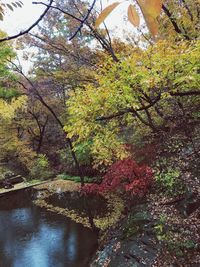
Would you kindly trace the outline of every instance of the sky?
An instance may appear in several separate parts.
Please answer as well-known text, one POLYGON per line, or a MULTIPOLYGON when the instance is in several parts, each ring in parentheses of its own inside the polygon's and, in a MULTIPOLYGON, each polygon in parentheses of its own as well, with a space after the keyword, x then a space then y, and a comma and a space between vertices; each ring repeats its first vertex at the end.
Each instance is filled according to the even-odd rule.
MULTIPOLYGON (((45 8, 46 7, 44 7, 40 5, 36 5, 32 4, 32 0, 21 0, 24 4, 22 8, 18 8, 13 11, 8 10, 4 19, 2 23, 0 20, 0 29, 6 31, 8 35, 10 35, 17 34, 19 31, 24 30, 30 26, 39 17, 45 8)), ((125 13, 126 15, 126 10, 128 3, 127 1, 118 6, 106 20, 106 24, 107 24, 109 29, 112 30, 116 29, 115 30, 117 34, 117 31, 121 36, 122 32, 121 31, 127 27, 129 28, 130 27, 129 23, 127 24, 126 24, 123 19, 125 13), (118 27, 118 29, 115 28, 118 27)), ((110 4, 117 1, 115 0, 102 0, 103 7, 105 7, 110 4)), ((9 2, 14 2, 14 0, 2 0, 2 2, 11 3, 9 2)), ((97 7, 100 2, 101 1, 97 0, 97 7)), ((49 1, 45 0, 43 2, 49 3, 47 2, 49 1)))
MULTIPOLYGON (((32 4, 32 0, 22 0, 23 4, 23 8, 15 8, 14 11, 7 10, 4 19, 0 24, 0 29, 6 31, 8 35, 12 35, 17 33, 22 30, 24 30, 30 26, 33 22, 37 20, 37 19, 43 11, 44 7, 38 5, 34 5, 32 4)), ((2 2, 8 3, 13 2, 15 1, 13 0, 2 0, 2 2)))
MULTIPOLYGON (((22 8, 17 8, 12 11, 8 10, 2 22, 0 20, 0 29, 6 32, 9 36, 17 34, 21 31, 26 29, 32 25, 39 17, 43 12, 45 8, 44 6, 32 4, 32 1, 38 1, 36 0, 21 0, 24 4, 22 8)), ((123 30, 135 32, 133 28, 128 21, 126 24, 124 21, 124 16, 126 13, 127 7, 129 3, 127 1, 117 7, 105 21, 108 28, 115 36, 123 36, 123 30)), ((25 60, 23 58, 23 51, 17 51, 18 56, 25 72, 27 73, 32 66, 31 59, 25 60)), ((103 8, 112 3, 117 1, 115 0, 102 0, 103 8)), ((14 2, 14 0, 0 0, 0 1, 8 3, 14 2)), ((97 7, 100 2, 101 1, 97 0, 97 7)), ((42 1, 48 3, 48 0, 44 0, 42 1)), ((93 0, 88 0, 91 2, 93 0)))

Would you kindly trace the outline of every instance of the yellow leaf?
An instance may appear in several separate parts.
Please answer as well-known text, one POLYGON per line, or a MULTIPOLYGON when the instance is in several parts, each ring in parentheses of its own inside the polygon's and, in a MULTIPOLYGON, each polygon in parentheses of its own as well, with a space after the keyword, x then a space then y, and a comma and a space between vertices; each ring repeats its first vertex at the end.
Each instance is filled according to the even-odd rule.
POLYGON ((99 26, 106 18, 120 3, 118 2, 116 2, 106 7, 100 14, 97 19, 95 23, 95 26, 96 28, 99 27, 99 26))
POLYGON ((154 18, 155 18, 160 15, 162 7, 162 0, 146 0, 146 7, 148 11, 149 15, 150 15, 154 18))
POLYGON ((128 18, 131 23, 135 26, 137 26, 135 27, 139 26, 140 22, 140 19, 138 14, 135 8, 131 3, 128 8, 128 18))
POLYGON ((162 1, 160 0, 137 0, 138 3, 140 7, 146 22, 147 26, 149 29, 152 35, 155 36, 158 32, 158 23, 156 20, 156 18, 160 13, 162 5, 162 1))
POLYGON ((143 13, 144 13, 144 12, 150 16, 153 16, 151 17, 155 18, 160 15, 162 7, 162 0, 137 0, 138 3, 143 13))

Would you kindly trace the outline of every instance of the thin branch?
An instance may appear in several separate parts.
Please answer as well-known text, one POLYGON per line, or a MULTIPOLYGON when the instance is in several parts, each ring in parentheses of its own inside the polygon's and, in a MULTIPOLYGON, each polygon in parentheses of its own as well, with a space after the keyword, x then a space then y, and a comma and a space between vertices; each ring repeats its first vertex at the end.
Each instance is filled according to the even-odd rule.
POLYGON ((183 4, 187 11, 190 17, 191 21, 193 21, 194 20, 193 15, 189 8, 189 7, 186 2, 185 0, 182 0, 183 4))
POLYGON ((36 27, 46 14, 50 8, 53 2, 53 0, 50 0, 49 4, 39 18, 27 29, 18 33, 18 34, 10 36, 0 39, 0 42, 2 42, 10 40, 15 39, 30 32, 34 27, 36 27))
POLYGON ((33 2, 33 4, 38 4, 46 6, 46 7, 55 9, 65 14, 66 15, 67 15, 80 22, 80 24, 76 31, 75 32, 69 39, 70 40, 72 40, 78 33, 78 31, 79 33, 86 22, 93 9, 96 2, 96 0, 94 0, 90 8, 89 8, 87 13, 83 19, 80 19, 72 14, 67 12, 56 6, 53 6, 49 4, 46 4, 42 2, 33 2))
POLYGON ((82 20, 72 14, 67 12, 56 6, 53 6, 49 4, 46 4, 42 2, 31 2, 36 5, 38 5, 36 4, 47 6, 45 7, 55 9, 61 12, 66 15, 67 15, 80 22, 81 24, 82 20))
POLYGON ((188 96, 196 96, 200 95, 200 91, 189 91, 185 92, 176 92, 172 93, 171 91, 170 95, 173 96, 181 96, 179 97, 188 96))
MULTIPOLYGON (((58 7, 53 5, 54 6, 49 6, 49 5, 42 2, 33 2, 34 4, 38 4, 46 6, 59 11, 68 16, 76 20, 82 24, 84 20, 84 24, 89 28, 91 32, 90 35, 97 39, 101 45, 103 49, 105 49, 112 57, 115 62, 117 62, 119 61, 114 52, 108 41, 99 34, 97 30, 92 27, 85 19, 81 19, 66 11, 58 7)), ((81 15, 81 13, 79 10, 79 14, 81 15)), ((88 12, 87 14, 87 15, 89 16, 88 12)), ((91 9, 90 7, 89 11, 91 9)), ((90 12, 91 14, 91 11, 90 12)))
POLYGON ((93 0, 93 2, 90 8, 89 8, 87 13, 79 26, 75 32, 69 39, 70 40, 72 40, 81 30, 87 20, 93 9, 96 2, 96 0, 93 0))
POLYGON ((190 38, 187 34, 183 33, 179 26, 178 25, 175 19, 172 14, 167 7, 166 7, 163 3, 162 8, 164 12, 167 16, 171 22, 173 26, 175 31, 180 34, 184 36, 186 40, 190 40, 190 38))
MULTIPOLYGON (((82 63, 86 64, 91 67, 96 68, 97 68, 94 64, 90 63, 88 59, 87 58, 82 56, 76 55, 69 49, 62 44, 61 42, 57 44, 56 42, 51 42, 49 41, 47 36, 44 37, 46 38, 42 38, 41 36, 35 34, 29 33, 30 36, 39 40, 44 43, 49 45, 50 47, 59 51, 63 53, 63 55, 70 56, 74 59, 74 60, 84 62, 82 63)), ((44 48, 40 46, 40 48, 44 49, 44 48)), ((37 46, 39 47, 38 44, 37 46)), ((48 51, 47 48, 46 50, 48 51)))
MULTIPOLYGON (((147 110, 152 107, 160 100, 161 96, 160 95, 152 101, 151 102, 150 104, 139 108, 135 110, 133 108, 129 108, 125 109, 124 110, 108 116, 97 117, 96 121, 100 121, 114 119, 118 117, 122 116, 128 113, 132 113, 135 114, 135 112, 143 111, 147 110)), ((200 95, 200 91, 190 91, 186 92, 178 92, 172 93, 171 91, 170 95, 176 97, 192 96, 196 96, 200 95)))
POLYGON ((99 117, 95 120, 98 121, 109 120, 115 118, 116 118, 128 113, 132 113, 134 114, 140 111, 143 111, 148 109, 156 104, 160 99, 160 95, 153 101, 152 102, 152 103, 148 105, 141 107, 135 110, 132 108, 128 108, 124 110, 117 113, 113 114, 109 116, 105 116, 99 117))

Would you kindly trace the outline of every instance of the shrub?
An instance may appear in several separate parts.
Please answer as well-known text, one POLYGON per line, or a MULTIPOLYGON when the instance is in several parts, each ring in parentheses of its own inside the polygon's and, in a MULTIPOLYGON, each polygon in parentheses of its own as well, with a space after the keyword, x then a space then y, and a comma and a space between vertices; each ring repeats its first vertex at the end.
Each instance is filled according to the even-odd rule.
POLYGON ((179 177, 180 173, 178 170, 174 169, 174 170, 169 168, 169 169, 164 172, 160 173, 160 174, 155 176, 156 182, 157 180, 158 185, 165 189, 165 190, 167 194, 173 194, 174 191, 176 186, 177 186, 177 178, 179 177))
POLYGON ((158 186, 164 193, 165 194, 171 196, 175 196, 175 195, 183 193, 185 189, 183 183, 181 183, 180 174, 180 172, 178 168, 173 166, 174 167, 169 166, 169 163, 171 163, 166 160, 168 159, 163 158, 163 159, 158 161, 156 164, 156 168, 155 179, 158 186))
POLYGON ((188 251, 192 251, 193 250, 198 249, 198 244, 193 241, 194 240, 188 239, 184 241, 177 241, 171 240, 167 242, 169 243, 167 243, 169 251, 179 257, 183 257, 188 251))
MULTIPOLYGON (((78 176, 73 176, 66 174, 62 173, 64 174, 61 174, 57 175, 57 177, 58 179, 67 180, 73 181, 77 183, 80 183, 81 182, 81 178, 78 176)), ((90 177, 84 176, 84 182, 87 183, 92 183, 98 181, 98 178, 94 177, 90 177)))
POLYGON ((90 141, 87 141, 80 143, 75 146, 75 150, 76 154, 78 160, 81 165, 91 165, 92 160, 91 155, 91 147, 92 141, 88 140, 90 141))
POLYGON ((39 154, 35 162, 35 164, 33 168, 31 169, 30 176, 33 179, 40 179, 44 180, 52 176, 53 174, 53 173, 50 169, 49 162, 45 154, 39 154))
POLYGON ((128 192, 132 195, 137 195, 141 196, 145 195, 149 187, 153 181, 153 173, 151 168, 145 165, 139 166, 134 160, 130 159, 123 159, 125 160, 120 160, 115 163, 111 165, 106 174, 104 175, 102 183, 99 185, 95 184, 91 185, 86 185, 83 190, 87 193, 97 193, 110 191, 110 193, 114 191, 120 193, 128 192))

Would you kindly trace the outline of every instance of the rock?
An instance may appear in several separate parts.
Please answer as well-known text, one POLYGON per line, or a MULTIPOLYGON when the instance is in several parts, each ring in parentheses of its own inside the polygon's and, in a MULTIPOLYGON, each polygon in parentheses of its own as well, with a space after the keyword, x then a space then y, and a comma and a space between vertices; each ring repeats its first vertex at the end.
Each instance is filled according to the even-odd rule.
POLYGON ((103 249, 103 250, 97 252, 96 259, 92 262, 91 267, 100 267, 104 266, 115 267, 135 267, 152 266, 152 265, 156 258, 158 253, 161 249, 161 245, 158 241, 153 230, 154 223, 149 213, 145 209, 145 205, 137 205, 134 210, 129 216, 126 220, 122 221, 120 227, 115 227, 117 228, 111 231, 115 231, 115 236, 112 232, 112 238, 108 240, 103 249), (134 227, 138 227, 138 231, 134 231, 134 227))

